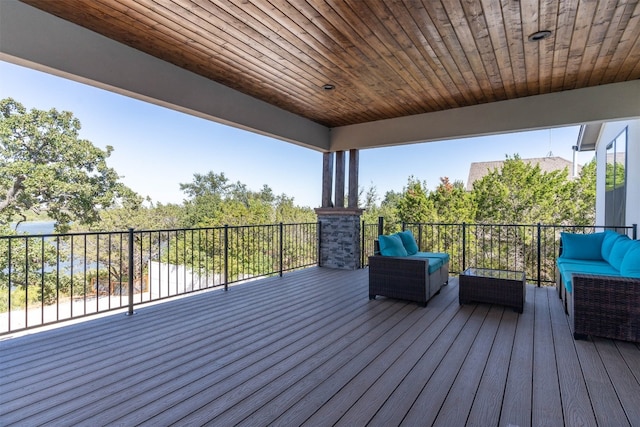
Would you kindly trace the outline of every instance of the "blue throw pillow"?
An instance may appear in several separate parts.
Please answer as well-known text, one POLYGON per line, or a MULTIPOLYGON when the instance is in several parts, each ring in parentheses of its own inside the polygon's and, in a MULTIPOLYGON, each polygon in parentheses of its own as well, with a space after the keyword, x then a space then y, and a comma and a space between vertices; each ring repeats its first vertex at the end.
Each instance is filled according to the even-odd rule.
POLYGON ((396 234, 387 236, 385 235, 380 235, 378 238, 380 250, 381 255, 386 256, 407 256, 408 254, 402 243, 400 236, 396 234))
POLYGON ((562 247, 562 252, 561 257, 566 258, 592 260, 602 260, 601 249, 604 236, 604 232, 589 234, 583 234, 565 233, 561 233, 562 247))
POLYGON ((605 231, 605 232, 602 244, 601 254, 603 259, 608 262, 610 261, 610 256, 612 248, 616 241, 625 237, 619 233, 609 230, 605 231))
POLYGON ((625 237, 616 241, 611 251, 609 263, 616 269, 620 271, 623 260, 627 252, 633 245, 634 241, 625 236, 625 237))
POLYGON ((402 241, 402 243, 408 255, 415 255, 418 251, 418 247, 414 237, 410 230, 405 230, 405 231, 398 233, 402 241))
POLYGON ((622 261, 620 269, 620 274, 627 277, 640 278, 640 241, 632 241, 632 243, 625 254, 622 261))

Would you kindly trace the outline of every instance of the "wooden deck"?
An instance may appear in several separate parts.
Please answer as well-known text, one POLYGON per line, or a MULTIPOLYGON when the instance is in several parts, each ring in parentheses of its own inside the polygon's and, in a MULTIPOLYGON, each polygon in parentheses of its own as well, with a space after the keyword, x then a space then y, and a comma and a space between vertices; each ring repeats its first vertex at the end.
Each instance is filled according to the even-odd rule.
POLYGON ((193 425, 229 425, 460 426, 579 426, 640 426, 640 347, 636 344, 606 340, 574 341, 555 289, 527 286, 526 306, 522 315, 501 307, 482 304, 459 306, 457 278, 424 308, 411 303, 380 298, 368 301, 367 270, 347 271, 313 268, 220 290, 204 293, 139 309, 134 317, 118 314, 0 341, 0 425, 193 425))

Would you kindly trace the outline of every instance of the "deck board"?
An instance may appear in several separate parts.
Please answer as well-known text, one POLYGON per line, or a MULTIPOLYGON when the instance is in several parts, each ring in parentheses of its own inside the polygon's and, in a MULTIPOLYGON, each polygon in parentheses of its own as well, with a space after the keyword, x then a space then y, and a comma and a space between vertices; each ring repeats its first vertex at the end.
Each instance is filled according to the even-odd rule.
MULTIPOLYGON (((558 371, 560 391, 562 398, 563 417, 566 425, 593 426, 597 425, 594 413, 590 403, 588 394, 577 355, 573 337, 568 326, 568 318, 565 313, 557 310, 550 310, 556 360, 558 371)), ((550 304, 556 302, 550 300, 550 304)))
POLYGON ((553 340, 548 300, 549 294, 535 289, 535 320, 533 346, 533 379, 532 426, 557 426, 563 424, 562 407, 557 368, 557 363, 553 340))
MULTIPOLYGON (((598 352, 594 342, 586 342, 578 341, 576 346, 584 377, 596 418, 599 425, 605 425, 628 426, 630 423, 618 399, 613 386, 598 352)), ((636 424, 640 420, 635 420, 636 424)), ((640 399, 639 395, 636 399, 640 399)))
POLYGON ((640 385, 629 368, 629 367, 618 362, 622 356, 614 342, 607 340, 597 340, 595 344, 609 377, 616 392, 617 397, 622 405, 628 420, 636 420, 640 423, 640 405, 638 405, 638 396, 640 396, 640 385))
POLYGON ((470 349, 482 325, 489 308, 486 304, 473 308, 469 306, 465 307, 469 312, 464 325, 461 329, 452 331, 451 336, 453 338, 446 354, 439 362, 437 367, 430 379, 422 389, 418 397, 403 420, 402 425, 412 426, 421 425, 432 425, 452 386, 466 359, 470 349))
POLYGON ((526 294, 526 298, 522 316, 518 316, 511 357, 508 369, 508 375, 506 379, 504 398, 502 402, 501 416, 499 425, 512 425, 522 427, 531 427, 533 369, 533 350, 532 352, 534 333, 534 293, 533 288, 528 287, 526 294))
POLYGON ((501 405, 497 405, 496 401, 502 402, 504 398, 506 380, 509 372, 507 368, 510 363, 516 329, 518 314, 511 310, 505 310, 498 328, 478 389, 472 403, 471 410, 466 421, 469 425, 484 426, 490 426, 499 425, 501 405))
POLYGON ((227 425, 364 425, 379 426, 402 425, 640 425, 640 348, 637 344, 601 339, 574 341, 555 289, 528 286, 524 311, 521 315, 501 306, 482 304, 458 305, 458 286, 456 277, 425 308, 413 303, 383 298, 368 301, 367 270, 346 271, 313 268, 230 287, 229 291, 214 290, 139 308, 133 317, 118 313, 42 331, 34 331, 0 340, 0 425, 9 425, 227 425))
POLYGON ((433 425, 440 426, 463 425, 465 424, 489 358, 489 354, 499 326, 504 309, 494 305, 484 318, 479 331, 475 338, 451 387, 441 408, 433 425))

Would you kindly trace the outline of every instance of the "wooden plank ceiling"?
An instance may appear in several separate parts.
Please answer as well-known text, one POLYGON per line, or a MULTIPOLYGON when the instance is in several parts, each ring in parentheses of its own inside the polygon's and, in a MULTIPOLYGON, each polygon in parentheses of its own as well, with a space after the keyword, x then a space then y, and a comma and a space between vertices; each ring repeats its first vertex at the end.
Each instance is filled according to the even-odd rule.
POLYGON ((618 82, 640 79, 640 1, 592 0, 476 0, 367 0, 220 0, 21 0, 26 3, 154 56, 329 127, 334 127, 618 82), (551 36, 538 42, 528 41, 528 36, 539 30, 551 30, 551 36), (323 90, 325 84, 335 85, 335 90, 323 90))

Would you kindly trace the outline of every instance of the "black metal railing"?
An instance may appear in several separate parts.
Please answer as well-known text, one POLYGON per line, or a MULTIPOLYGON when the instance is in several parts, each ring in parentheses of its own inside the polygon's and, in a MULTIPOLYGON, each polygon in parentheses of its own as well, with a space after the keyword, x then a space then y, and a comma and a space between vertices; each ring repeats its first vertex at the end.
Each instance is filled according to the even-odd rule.
MULTIPOLYGON (((0 236, 0 334, 39 326, 117 309, 125 309, 131 315, 136 305, 215 287, 227 287, 231 284, 319 264, 320 238, 320 223, 282 224, 231 226, 207 228, 140 231, 131 229, 127 231, 34 235, 0 236)), ((560 233, 564 231, 587 233, 603 230, 605 227, 591 226, 491 224, 396 224, 389 228, 381 220, 376 224, 361 223, 361 266, 366 266, 370 255, 374 254, 374 240, 386 229, 412 229, 421 251, 448 252, 451 258, 450 270, 454 275, 469 267, 491 268, 526 271, 527 281, 539 284, 554 283, 560 233)), ((615 228, 637 240, 637 225, 615 228)))
POLYGON ((368 265, 368 257, 374 254, 374 243, 378 236, 381 234, 379 230, 378 224, 367 224, 362 220, 361 229, 361 266, 364 267, 368 265))
POLYGON ((234 283, 277 274, 318 264, 319 223, 282 224, 269 225, 228 226, 208 228, 141 231, 131 229, 127 231, 34 235, 0 236, 0 334, 123 308, 131 315, 136 305, 214 287, 226 287, 234 283))
MULTIPOLYGON (((555 283, 556 259, 559 253, 560 239, 560 232, 589 233, 611 229, 637 239, 637 225, 612 227, 596 226, 549 225, 543 224, 524 225, 520 224, 485 224, 403 223, 400 229, 412 231, 421 251, 444 252, 450 254, 450 272, 455 275, 470 267, 525 271, 528 282, 539 285, 555 283)), ((374 229, 376 234, 383 228, 378 224, 363 224, 363 228, 370 235, 374 229)), ((373 254, 373 249, 363 246, 363 260, 373 254)))

